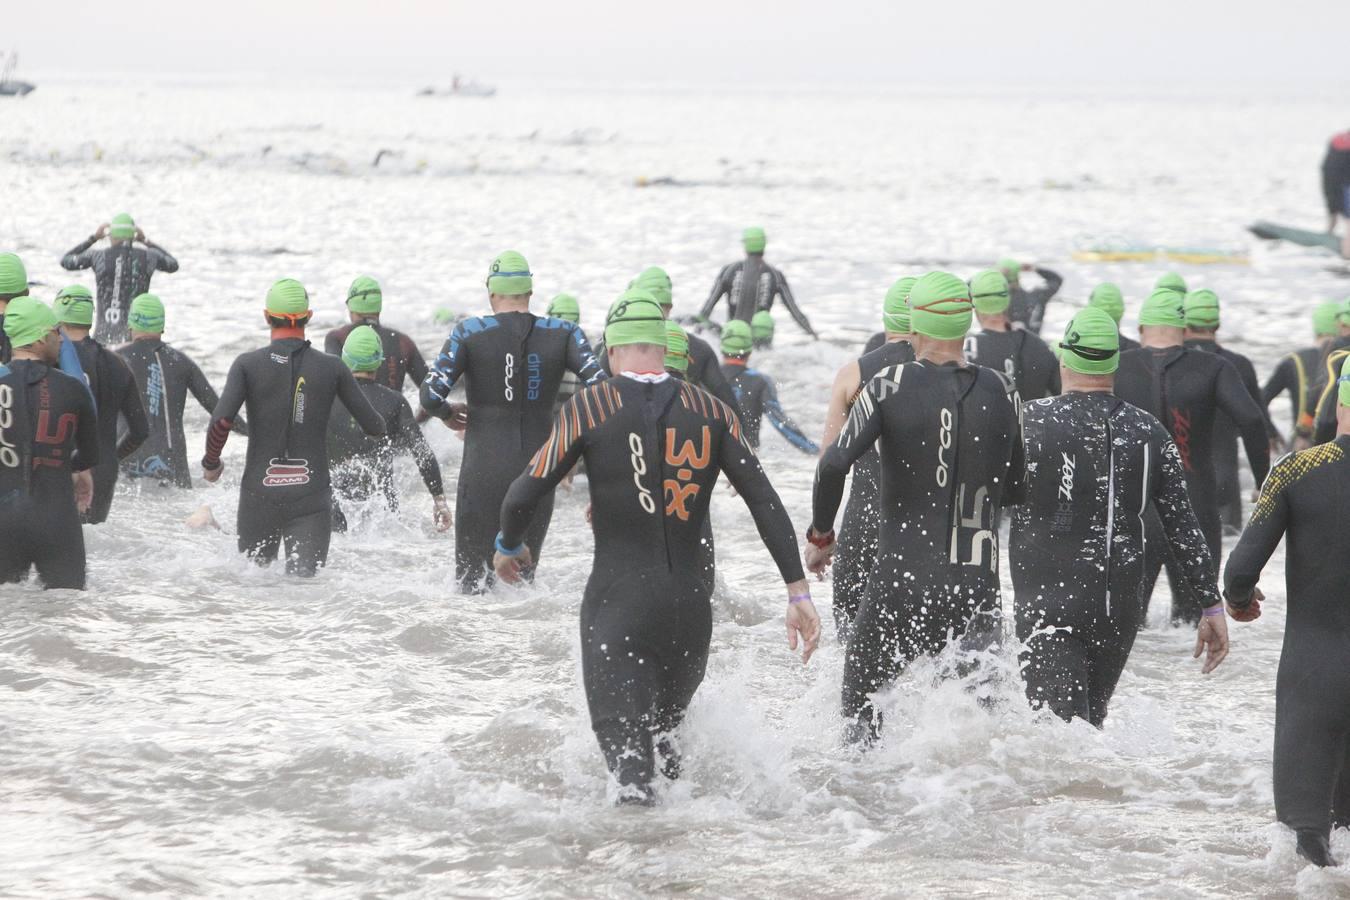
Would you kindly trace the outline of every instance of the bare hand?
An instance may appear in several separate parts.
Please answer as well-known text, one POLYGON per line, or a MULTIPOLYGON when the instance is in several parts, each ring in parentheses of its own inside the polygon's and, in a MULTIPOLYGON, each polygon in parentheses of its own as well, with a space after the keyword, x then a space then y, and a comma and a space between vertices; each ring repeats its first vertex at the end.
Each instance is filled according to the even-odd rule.
POLYGON ((468 426, 468 408, 467 404, 461 403, 453 403, 448 406, 450 414, 443 419, 446 427, 458 432, 462 432, 468 426))
POLYGON ((585 513, 585 519, 588 524, 593 524, 593 504, 588 503, 585 513))
POLYGON ((148 243, 148 241, 143 230, 138 225, 135 230, 134 240, 144 243, 148 243))
POLYGON ((823 581, 825 571, 832 563, 832 557, 838 544, 833 540, 827 547, 822 548, 810 543, 806 545, 804 556, 807 569, 823 581))
POLYGON ((520 583, 522 571, 532 566, 532 558, 528 547, 522 547, 520 554, 513 556, 506 556, 499 552, 494 552, 493 566, 497 576, 507 583, 516 584, 520 583))
POLYGON ((93 496, 93 485, 92 474, 88 469, 78 472, 72 473, 72 478, 77 511, 82 514, 88 510, 92 502, 93 496))
POLYGON ((1207 615, 1202 617, 1197 632, 1197 637, 1193 658, 1199 658, 1204 651, 1206 655, 1201 674, 1208 674, 1215 670, 1228 654, 1229 644, 1226 620, 1222 615, 1207 615))
POLYGON ((794 651, 798 650, 799 638, 802 648, 802 664, 808 663, 818 645, 821 633, 821 625, 819 617, 809 596, 809 583, 804 579, 787 585, 789 601, 785 618, 789 648, 794 651), (791 597, 803 595, 808 595, 808 599, 792 602, 791 597))
POLYGON ((106 237, 110 228, 110 223, 102 223, 96 230, 93 237, 97 240, 106 237))
POLYGON ((447 500, 442 496, 433 497, 433 513, 435 525, 438 532, 444 532, 450 529, 453 524, 453 519, 447 500))
POLYGON ((215 469, 208 469, 203 466, 203 478, 210 483, 214 483, 218 481, 224 470, 223 460, 215 469))
POLYGON ((1253 589, 1250 603, 1240 608, 1233 607, 1230 603, 1227 608, 1230 616, 1240 622, 1249 622, 1261 617, 1261 602, 1265 599, 1263 593, 1258 587, 1253 589))

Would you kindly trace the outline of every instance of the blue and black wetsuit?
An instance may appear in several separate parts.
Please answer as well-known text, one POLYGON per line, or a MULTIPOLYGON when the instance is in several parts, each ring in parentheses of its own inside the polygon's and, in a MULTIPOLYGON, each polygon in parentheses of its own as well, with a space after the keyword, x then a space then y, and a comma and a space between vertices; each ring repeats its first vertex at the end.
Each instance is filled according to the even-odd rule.
POLYGON ((119 474, 119 462, 131 456, 149 436, 150 427, 135 377, 125 360, 90 336, 73 343, 93 396, 97 412, 100 447, 100 461, 93 469, 94 499, 83 520, 89 524, 99 524, 107 520, 119 474), (119 417, 125 421, 126 429, 119 441, 119 417))
POLYGON ((880 531, 877 558, 847 648, 841 706, 853 739, 869 740, 878 736, 882 722, 871 695, 890 684, 914 658, 939 652, 954 639, 967 649, 985 649, 1001 640, 997 523, 1006 492, 1015 489, 1023 474, 1023 448, 1015 388, 1000 375, 980 366, 918 362, 882 369, 861 391, 837 440, 823 452, 818 468, 813 500, 813 529, 820 534, 831 532, 849 469, 879 440, 881 453, 880 531))
POLYGON ((612 774, 640 800, 650 799, 658 749, 668 776, 678 775, 678 757, 666 735, 679 724, 704 675, 712 631, 711 597, 714 581, 713 564, 703 545, 711 495, 720 473, 725 473, 750 510, 785 584, 804 578, 791 521, 749 445, 732 409, 700 388, 665 375, 654 383, 620 376, 579 392, 561 411, 546 441, 511 487, 500 510, 501 542, 508 549, 526 542, 532 519, 548 502, 556 485, 581 459, 585 462, 593 511, 594 559, 581 607, 582 668, 592 725, 612 774))
MULTIPOLYGON (((507 489, 549 433, 555 401, 564 372, 573 371, 589 386, 605 377, 583 333, 575 324, 557 318, 540 318, 526 312, 507 312, 463 321, 454 328, 421 388, 421 404, 433 417, 450 417, 449 391, 464 377, 467 383, 468 423, 458 483, 455 518, 456 576, 462 591, 475 593, 494 581, 491 566, 500 508, 507 489)), ((552 494, 544 500, 526 541, 537 565, 551 516, 552 494)))
POLYGON ((723 375, 732 386, 737 399, 737 408, 748 440, 753 448, 758 449, 760 425, 763 417, 767 416, 772 425, 792 446, 805 453, 814 455, 819 453, 819 445, 804 434, 784 411, 778 398, 776 386, 771 378, 758 370, 750 368, 742 360, 727 360, 721 366, 723 375))
POLYGON ((61 257, 61 266, 67 270, 93 269, 96 281, 97 304, 94 333, 96 339, 109 345, 122 343, 130 338, 127 320, 132 299, 149 290, 151 278, 156 271, 175 273, 179 266, 175 258, 160 246, 148 241, 138 246, 130 241, 119 242, 104 249, 91 249, 100 238, 91 236, 61 257))

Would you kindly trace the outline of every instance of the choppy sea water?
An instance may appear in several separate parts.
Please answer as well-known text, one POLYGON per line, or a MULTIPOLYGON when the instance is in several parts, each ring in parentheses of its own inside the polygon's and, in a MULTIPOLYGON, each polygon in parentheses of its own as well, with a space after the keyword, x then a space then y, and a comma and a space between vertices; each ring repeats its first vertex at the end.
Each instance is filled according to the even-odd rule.
MULTIPOLYGON (((1006 661, 991 712, 962 683, 935 683, 931 664, 907 674, 889 700, 888 739, 866 757, 841 748, 837 706, 843 654, 827 621, 824 647, 805 669, 784 646, 781 587, 741 501, 722 490, 714 499, 720 581, 710 670, 684 729, 687 771, 656 810, 616 809, 586 717, 577 658, 577 611, 590 557, 583 482, 559 500, 538 583, 470 599, 454 594, 450 538, 431 531, 430 504, 411 464, 400 466, 403 511, 361 510, 354 533, 335 538, 329 569, 310 582, 255 568, 235 554, 232 524, 244 442, 231 440, 223 483, 183 493, 123 486, 107 526, 86 529, 91 589, 83 594, 0 587, 0 893, 16 896, 281 893, 614 896, 690 893, 718 896, 1335 894, 1350 888, 1345 876, 1302 868, 1272 814, 1270 766, 1274 677, 1283 622, 1283 552, 1270 563, 1265 617, 1233 631, 1233 655, 1213 676, 1200 677, 1188 633, 1163 627, 1167 592, 1161 588, 1102 732, 1028 711, 1006 661), (205 502, 226 533, 187 531, 182 520, 205 502)), ((167 338, 192 354, 219 387, 232 357, 263 342, 261 296, 277 276, 301 277, 318 305, 313 337, 342 322, 345 284, 364 271, 385 283, 386 322, 411 332, 429 355, 445 336, 434 310, 481 311, 486 263, 506 246, 528 255, 541 301, 563 289, 579 295, 590 331, 634 271, 659 263, 673 274, 678 312, 694 312, 745 224, 762 224, 808 315, 827 339, 813 344, 780 316, 778 348, 757 357, 807 431, 818 434, 832 374, 879 324, 880 297, 895 276, 946 265, 964 276, 1008 253, 1061 270, 1068 280, 1045 331, 1053 335, 1098 279, 1119 281, 1133 315, 1161 265, 1074 263, 1071 250, 1094 242, 1155 243, 1251 251, 1251 266, 1178 267, 1193 284, 1213 286, 1225 301, 1223 339, 1253 358, 1263 379, 1281 353, 1307 342, 1312 305, 1350 291, 1325 254, 1255 243, 1240 228, 1255 217, 1314 225, 1320 220, 1316 165, 1342 110, 1326 101, 1050 99, 881 93, 506 92, 490 101, 416 99, 409 93, 67 85, 0 106, 0 245, 23 254, 44 298, 75 278, 58 268, 59 255, 115 212, 128 210, 183 266, 154 285, 170 307, 167 338), (677 183, 639 188, 638 177, 677 183)), ((762 458, 801 531, 808 520, 813 462, 765 430, 762 458)), ((439 426, 430 432, 452 493, 461 445, 439 426)), ((207 414, 190 411, 189 440, 200 443, 207 414)), ((814 586, 822 613, 829 608, 829 582, 814 586)))

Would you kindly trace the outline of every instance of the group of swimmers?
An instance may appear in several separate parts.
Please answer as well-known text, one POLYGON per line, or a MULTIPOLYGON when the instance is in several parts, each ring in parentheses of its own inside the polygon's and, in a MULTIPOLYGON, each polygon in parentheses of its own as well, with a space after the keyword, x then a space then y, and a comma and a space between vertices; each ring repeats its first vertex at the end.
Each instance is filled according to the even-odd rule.
POLYGON ((1060 277, 1037 268, 1043 287, 1022 288, 1024 266, 1010 260, 966 280, 942 271, 897 280, 883 299, 882 332, 834 378, 822 440, 816 444, 784 413, 772 380, 748 364, 752 353, 773 343, 771 306, 780 297, 804 332, 815 334, 779 271, 766 263, 763 229, 745 230, 745 259, 723 269, 697 321, 702 328, 725 296, 718 352, 672 319, 673 284, 662 268, 642 270, 609 309, 595 350, 580 327, 576 298, 559 294, 544 317, 529 312, 534 277, 523 255, 510 250, 493 260, 485 280, 491 314, 460 320, 429 367, 407 336, 381 325, 382 288, 364 275, 348 289, 350 324, 327 335, 324 354, 306 340, 311 298, 297 280, 276 281, 264 299, 270 344, 237 357, 218 398, 189 358, 164 343, 165 305, 146 291, 150 273, 177 265, 121 215, 62 260, 100 273, 97 302, 86 288, 65 287, 50 306, 30 297, 21 261, 0 254, 4 343, 0 352, 0 580, 19 580, 35 565, 46 587, 84 586, 82 523, 102 520, 118 473, 190 485, 181 417, 187 391, 212 411, 201 466, 208 482, 221 478, 223 448, 233 431, 249 436, 236 527, 240 552, 269 563, 285 548, 287 571, 311 576, 325 561, 332 530, 344 521, 337 497, 393 496, 391 458, 399 448, 413 454, 433 499, 437 527, 452 527, 438 465, 401 390, 406 378, 419 386, 420 415, 439 419, 465 437, 453 519, 457 581, 465 593, 530 578, 542 555, 556 485, 585 466, 595 553, 581 608, 583 676, 592 725, 623 802, 653 803, 658 775, 679 777, 676 729, 703 677, 711 638, 714 555, 708 503, 722 473, 746 504, 785 584, 788 643, 808 661, 822 635, 806 575, 835 567, 834 622, 847 647, 841 701, 850 741, 867 746, 883 729, 876 697, 913 661, 957 644, 971 666, 1004 635, 999 590, 999 520, 1008 509, 1014 611, 1028 699, 1062 717, 1101 725, 1162 568, 1172 582, 1173 620, 1194 623, 1206 674, 1229 652, 1218 580, 1224 506, 1238 505, 1236 440, 1263 490, 1224 575, 1228 611, 1241 622, 1260 615, 1257 575, 1286 530, 1290 535, 1288 628, 1277 696, 1276 807, 1310 860, 1328 865, 1331 819, 1350 824, 1350 785, 1338 782, 1350 750, 1350 705, 1343 691, 1350 620, 1335 601, 1350 583, 1349 530, 1337 527, 1350 471, 1350 304, 1320 306, 1314 317, 1320 345, 1290 354, 1262 391, 1248 362, 1218 344, 1220 298, 1167 274, 1140 307, 1138 345, 1118 332, 1125 305, 1119 288, 1102 283, 1052 346, 1037 335, 1060 277), (819 455, 804 561, 788 513, 754 453, 763 415, 800 451, 819 455), (1283 390, 1294 398, 1296 452, 1270 467, 1270 446, 1281 441, 1264 409, 1283 390), (834 528, 849 472, 854 475, 839 534, 834 528))

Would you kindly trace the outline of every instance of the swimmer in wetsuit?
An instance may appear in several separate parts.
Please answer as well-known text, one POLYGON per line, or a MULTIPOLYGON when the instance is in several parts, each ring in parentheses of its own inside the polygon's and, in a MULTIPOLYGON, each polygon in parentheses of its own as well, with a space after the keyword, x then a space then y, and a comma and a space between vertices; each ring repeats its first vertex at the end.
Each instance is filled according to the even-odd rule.
POLYGON ((1057 294, 1063 282, 1063 278, 1053 270, 1022 263, 1010 258, 1000 260, 997 267, 1007 280, 1010 292, 1010 306, 1007 316, 1014 327, 1022 328, 1034 334, 1039 334, 1044 318, 1046 307, 1051 299, 1057 294), (1022 272, 1033 272, 1042 279, 1043 283, 1040 287, 1029 289, 1021 286, 1020 277, 1022 272))
POLYGON ((769 310, 759 310, 753 316, 750 324, 752 332, 753 345, 756 350, 772 348, 776 326, 772 314, 769 310))
POLYGON ((1350 356, 1350 298, 1338 304, 1337 314, 1338 336, 1328 345, 1326 354, 1321 365, 1321 374, 1318 380, 1317 401, 1315 407, 1312 443, 1316 445, 1330 442, 1336 437, 1338 416, 1337 397, 1337 378, 1343 361, 1350 356))
POLYGON ((415 387, 419 387, 427 375, 428 367, 412 338, 401 332, 380 324, 382 309, 382 288, 376 280, 368 276, 358 276, 349 287, 346 303, 349 311, 350 323, 331 331, 325 336, 324 351, 332 355, 341 356, 344 343, 354 328, 363 325, 370 327, 379 335, 382 344, 384 360, 374 377, 377 382, 399 392, 403 390, 405 378, 415 387))
POLYGON ((744 229, 743 244, 746 254, 744 259, 727 265, 719 272, 709 296, 698 315, 699 320, 709 321, 716 306, 725 296, 728 307, 727 321, 738 319, 750 324, 757 311, 771 311, 775 299, 780 298, 799 327, 814 338, 819 337, 798 307, 786 278, 781 271, 765 262, 766 234, 762 228, 752 227, 744 229))
POLYGON ((93 499, 93 482, 88 469, 98 462, 100 449, 95 413, 88 389, 75 378, 56 369, 61 344, 57 320, 51 309, 29 296, 9 299, 3 327, 12 349, 12 358, 0 368, 0 584, 21 581, 35 565, 45 588, 85 589, 86 561, 80 514, 93 499))
MULTIPOLYGON (((525 258, 510 250, 494 259, 486 283, 493 314, 460 322, 451 333, 421 388, 421 407, 453 428, 467 428, 455 507, 456 578, 463 593, 477 593, 490 586, 493 543, 501 501, 514 478, 548 436, 555 398, 565 371, 575 372, 587 386, 605 378, 583 333, 575 324, 561 319, 535 317, 528 309, 534 283, 525 258), (467 378, 467 407, 449 402, 451 388, 463 378, 467 378)), ((552 495, 544 501, 526 540, 537 565, 552 513, 552 495)))
MULTIPOLYGON (((559 294, 552 299, 546 311, 546 317, 564 320, 580 328, 580 312, 578 300, 570 294, 559 294)), ((554 410, 555 414, 581 387, 580 376, 570 371, 565 371, 560 384, 554 410)))
MULTIPOLYGON (((143 294, 133 300, 128 319, 132 341, 116 350, 130 370, 144 403, 149 427, 147 439, 131 454, 120 462, 123 474, 181 488, 192 488, 183 421, 188 393, 210 414, 214 412, 219 396, 194 361, 184 353, 162 341, 166 318, 163 302, 154 294, 143 294)), ((237 417, 233 430, 242 435, 248 434, 244 417, 237 417)))
POLYGON ((245 467, 241 477, 237 524, 238 549, 263 566, 275 560, 284 540, 287 574, 313 576, 326 562, 331 536, 331 495, 326 430, 335 397, 341 400, 368 435, 384 435, 385 423, 361 391, 350 371, 340 360, 311 347, 304 334, 310 315, 309 297, 303 286, 293 279, 281 279, 268 290, 264 314, 273 338, 268 346, 239 355, 232 365, 208 432, 202 466, 205 479, 214 483, 225 468, 220 456, 240 408, 246 406, 250 430, 245 467))
MULTIPOLYGON (((1140 310, 1142 348, 1122 354, 1115 382, 1116 396, 1158 417, 1178 447, 1187 481, 1188 494, 1216 568, 1222 551, 1222 531, 1212 450, 1213 421, 1217 411, 1224 411, 1238 426, 1255 482, 1262 483, 1269 469, 1269 451, 1264 418, 1233 366, 1221 357, 1184 346, 1184 296, 1167 287, 1154 290, 1140 310)), ((1173 595, 1172 622, 1197 623, 1204 599, 1189 595, 1187 583, 1170 552, 1155 513, 1149 515, 1144 597, 1149 598, 1159 569, 1166 564, 1173 595)))
POLYGON ((122 358, 90 335, 95 311, 94 299, 84 286, 74 285, 60 290, 53 304, 64 335, 73 343, 94 399, 100 444, 99 463, 93 467, 94 498, 83 519, 87 524, 101 524, 107 519, 113 499, 122 460, 128 459, 144 442, 149 435, 149 423, 133 373, 122 358), (119 416, 126 422, 126 430, 119 441, 119 416))
MULTIPOLYGON (((1119 286, 1111 282, 1102 282, 1095 287, 1089 297, 1088 306, 1101 309, 1111 315, 1119 330, 1125 309, 1123 295, 1119 286)), ((1139 342, 1128 337, 1121 333, 1119 337, 1119 352, 1123 353, 1139 348, 1139 342)))
POLYGON ((1019 395, 1024 401, 1039 399, 1060 393, 1059 364, 1051 350, 1037 333, 1022 329, 1014 329, 1008 314, 1010 300, 1009 285, 1004 275, 998 270, 986 270, 975 275, 969 282, 973 305, 981 330, 966 336, 964 350, 967 362, 1000 371, 1016 385, 1019 395))
POLYGON ((1262 398, 1268 412, 1269 404, 1283 392, 1290 395, 1292 431, 1288 439, 1289 446, 1295 451, 1306 449, 1312 445, 1316 408, 1323 382, 1323 361, 1339 332, 1338 319, 1341 303, 1328 300, 1317 307, 1312 315, 1314 330, 1315 344, 1292 352, 1281 359, 1262 389, 1262 398))
POLYGON ((1331 827, 1350 827, 1350 603, 1350 530, 1346 526, 1346 510, 1350 508, 1350 364, 1342 367, 1337 381, 1338 432, 1335 440, 1279 459, 1265 482, 1250 521, 1229 558, 1224 573, 1225 596, 1234 619, 1248 622, 1260 615, 1262 595, 1257 586, 1262 570, 1281 540, 1286 538, 1285 580, 1288 609, 1277 678, 1274 757, 1274 799, 1277 819, 1296 831, 1298 852, 1318 866, 1337 865, 1328 848, 1331 827))
POLYGON ((1143 619, 1144 521, 1150 503, 1157 512, 1191 591, 1206 606, 1197 635, 1196 654, 1209 650, 1203 672, 1210 673, 1227 654, 1227 631, 1207 546, 1189 502, 1179 454, 1169 434, 1155 418, 1111 393, 1119 358, 1117 327, 1108 312, 1089 307, 1073 317, 1060 344, 1065 394, 1024 404, 1023 412, 1027 473, 1011 520, 1009 552, 1017 635, 1024 648, 1021 656, 1027 696, 1034 706, 1045 705, 1066 721, 1078 716, 1099 728, 1143 619))
POLYGON ((819 624, 797 554, 792 526, 784 507, 749 446, 732 409, 700 388, 671 377, 663 369, 668 346, 663 312, 649 293, 631 288, 610 309, 604 336, 614 378, 579 392, 558 415, 549 438, 511 486, 502 506, 495 564, 499 577, 513 581, 532 563, 526 540, 532 518, 565 473, 584 458, 593 508, 594 559, 580 611, 582 670, 592 727, 620 791, 619 803, 651 804, 657 764, 668 778, 679 776, 680 756, 672 736, 703 678, 711 639, 714 569, 703 545, 711 495, 720 473, 725 473, 751 512, 787 588, 786 624, 792 649, 802 640, 805 662, 819 640, 819 624))
MULTIPOLYGON (((838 535, 833 566, 833 614, 840 643, 847 643, 851 627, 866 592, 867 582, 876 560, 880 516, 879 499, 881 461, 877 447, 873 446, 853 463, 849 494, 838 535)), ((828 448, 837 439, 859 394, 879 371, 914 361, 908 296, 918 278, 907 276, 897 280, 886 293, 883 305, 883 341, 838 370, 831 388, 821 445, 828 448)))
POLYGON ((883 369, 869 381, 853 405, 847 424, 821 457, 816 476, 806 566, 821 575, 834 552, 833 524, 849 468, 873 445, 881 441, 881 477, 879 550, 847 648, 841 701, 851 741, 872 741, 880 734, 881 716, 873 702, 874 694, 888 686, 917 657, 937 654, 954 640, 965 652, 992 648, 1001 640, 997 523, 1006 493, 1015 490, 1023 475, 1023 450, 1016 390, 999 372, 965 363, 962 348, 973 310, 967 284, 947 272, 931 272, 914 283, 909 298, 917 361, 883 369))
POLYGON ((1334 135, 1328 145, 1321 169, 1321 183, 1328 215, 1327 232, 1333 232, 1340 218, 1350 219, 1350 130, 1334 135))
POLYGON ((746 436, 753 449, 758 450, 760 425, 766 415, 774 428, 796 449, 812 455, 819 453, 820 447, 806 435, 788 416, 782 407, 773 380, 763 373, 748 366, 753 344, 753 334, 749 325, 734 319, 723 328, 720 345, 723 356, 722 371, 737 395, 737 407, 746 436))
POLYGON ((356 326, 348 335, 342 349, 341 360, 352 372, 365 398, 384 421, 384 436, 370 436, 342 404, 334 403, 328 425, 327 441, 333 491, 333 529, 339 532, 347 531, 347 520, 340 507, 340 500, 365 500, 377 493, 383 494, 388 510, 398 511, 398 497, 394 482, 393 461, 396 451, 412 455, 433 501, 433 517, 438 531, 447 531, 452 525, 452 516, 444 495, 439 464, 402 393, 378 382, 384 361, 384 337, 371 326, 356 326))
POLYGON ((163 248, 149 240, 128 214, 123 213, 113 217, 112 221, 99 226, 95 233, 64 255, 60 262, 62 268, 73 271, 92 268, 95 274, 97 293, 98 323, 94 331, 95 340, 108 345, 119 344, 128 340, 127 319, 131 302, 137 296, 149 291, 150 281, 156 271, 174 273, 179 269, 178 261, 163 248), (92 250, 93 245, 105 237, 109 238, 110 246, 106 249, 92 250), (137 241, 144 246, 134 246, 137 241))

